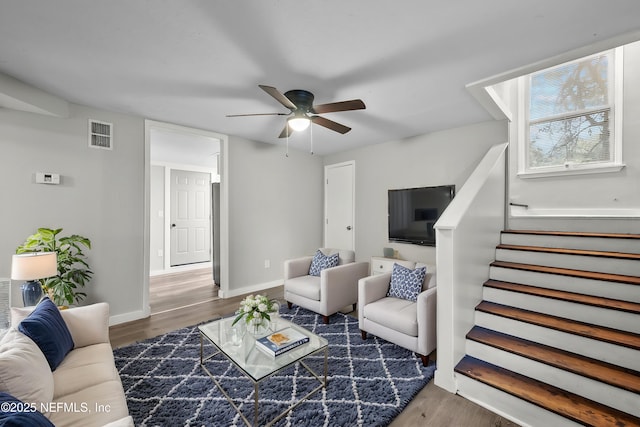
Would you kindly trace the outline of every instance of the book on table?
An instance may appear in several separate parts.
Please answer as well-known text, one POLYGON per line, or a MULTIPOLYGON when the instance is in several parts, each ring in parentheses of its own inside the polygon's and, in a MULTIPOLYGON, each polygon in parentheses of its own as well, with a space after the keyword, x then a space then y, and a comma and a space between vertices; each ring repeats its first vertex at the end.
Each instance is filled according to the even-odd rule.
POLYGON ((293 349, 305 343, 309 342, 309 337, 302 333, 288 326, 287 328, 277 331, 271 334, 256 340, 256 347, 266 353, 273 356, 277 356, 293 349))

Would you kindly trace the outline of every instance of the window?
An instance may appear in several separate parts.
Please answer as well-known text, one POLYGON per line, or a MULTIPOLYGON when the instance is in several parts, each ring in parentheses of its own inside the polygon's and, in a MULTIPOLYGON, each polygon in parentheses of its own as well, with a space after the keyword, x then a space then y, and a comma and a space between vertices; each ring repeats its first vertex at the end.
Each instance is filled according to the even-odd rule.
POLYGON ((621 157, 620 124, 621 112, 621 50, 613 50, 594 55, 531 74, 526 79, 525 105, 524 158, 520 168, 521 175, 540 175, 544 176, 577 173, 606 172, 622 168, 621 157))

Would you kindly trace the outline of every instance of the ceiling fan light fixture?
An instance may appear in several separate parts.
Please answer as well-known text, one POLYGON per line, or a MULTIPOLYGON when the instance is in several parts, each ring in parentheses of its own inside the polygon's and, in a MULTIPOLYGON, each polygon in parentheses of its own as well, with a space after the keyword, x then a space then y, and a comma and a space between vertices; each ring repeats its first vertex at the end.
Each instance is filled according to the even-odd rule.
POLYGON ((288 122, 291 128, 295 131, 303 131, 308 128, 310 124, 310 120, 308 117, 304 116, 297 116, 292 118, 291 117, 288 122))

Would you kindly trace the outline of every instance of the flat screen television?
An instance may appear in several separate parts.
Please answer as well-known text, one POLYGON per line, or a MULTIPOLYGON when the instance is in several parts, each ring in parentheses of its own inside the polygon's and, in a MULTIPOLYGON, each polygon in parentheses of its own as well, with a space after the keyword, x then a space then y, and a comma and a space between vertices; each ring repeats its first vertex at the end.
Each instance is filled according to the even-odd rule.
POLYGON ((388 233, 389 241, 408 243, 427 246, 435 246, 436 242, 435 233, 433 226, 455 195, 455 185, 450 185, 403 189, 394 189, 388 190, 388 233))

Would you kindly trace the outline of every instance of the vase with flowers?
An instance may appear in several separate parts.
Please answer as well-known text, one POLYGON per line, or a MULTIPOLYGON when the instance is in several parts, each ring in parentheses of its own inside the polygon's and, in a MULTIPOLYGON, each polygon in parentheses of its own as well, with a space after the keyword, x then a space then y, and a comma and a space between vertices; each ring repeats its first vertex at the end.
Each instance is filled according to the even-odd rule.
POLYGON ((279 310, 279 305, 278 300, 270 299, 263 295, 249 295, 241 301, 239 308, 236 312, 236 317, 231 325, 234 325, 243 318, 246 323, 248 331, 255 335, 259 335, 267 331, 271 317, 275 313, 279 310))

